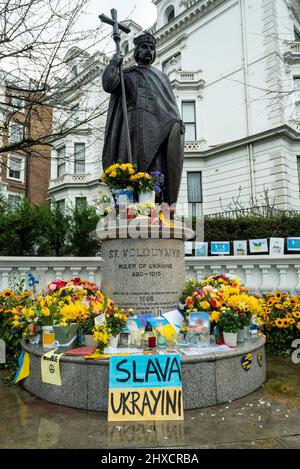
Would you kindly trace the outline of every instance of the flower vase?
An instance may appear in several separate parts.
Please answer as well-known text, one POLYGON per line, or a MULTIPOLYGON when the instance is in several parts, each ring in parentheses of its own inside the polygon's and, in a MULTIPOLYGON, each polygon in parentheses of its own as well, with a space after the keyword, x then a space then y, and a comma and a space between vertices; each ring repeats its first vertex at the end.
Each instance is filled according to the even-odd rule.
POLYGON ((46 349, 51 349, 55 348, 55 334, 53 328, 53 326, 42 326, 42 340, 43 348, 46 349))
POLYGON ((222 330, 221 332, 218 326, 215 326, 213 330, 213 333, 215 337, 215 341, 216 345, 223 345, 224 343, 224 339, 223 334, 222 330))
POLYGON ((224 340, 225 345, 229 346, 231 348, 236 348, 237 344, 237 333, 223 332, 224 340))
POLYGON ((54 325, 53 328, 55 334, 55 338, 56 346, 58 346, 57 352, 63 352, 67 351, 71 349, 76 345, 78 328, 80 326, 76 323, 72 323, 71 325, 65 326, 54 325))
POLYGON ((147 192, 140 192, 138 196, 139 202, 139 204, 155 204, 155 198, 156 194, 155 191, 149 191, 147 192))
POLYGON ((244 328, 243 328, 239 330, 237 337, 237 342, 239 343, 243 343, 245 340, 245 333, 244 328))
POLYGON ((84 337, 84 341, 86 346, 92 346, 96 347, 98 344, 98 343, 95 339, 94 341, 93 335, 89 334, 85 334, 84 337))
POLYGON ((118 347, 119 338, 119 334, 116 336, 114 336, 109 339, 109 347, 116 348, 118 347))
POLYGON ((245 339, 249 339, 250 337, 250 326, 244 326, 244 335, 245 339))
POLYGON ((111 190, 114 201, 116 205, 130 205, 134 203, 134 188, 129 186, 125 187, 127 188, 119 189, 113 189, 111 190))

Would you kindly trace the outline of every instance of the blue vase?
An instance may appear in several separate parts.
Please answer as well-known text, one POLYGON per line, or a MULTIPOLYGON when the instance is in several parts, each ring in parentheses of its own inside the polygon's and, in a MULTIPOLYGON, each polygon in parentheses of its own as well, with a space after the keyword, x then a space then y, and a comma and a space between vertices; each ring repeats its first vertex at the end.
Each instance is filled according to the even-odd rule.
POLYGON ((113 189, 112 192, 113 197, 115 202, 115 204, 119 205, 122 204, 130 205, 134 203, 134 190, 131 186, 123 189, 113 189))

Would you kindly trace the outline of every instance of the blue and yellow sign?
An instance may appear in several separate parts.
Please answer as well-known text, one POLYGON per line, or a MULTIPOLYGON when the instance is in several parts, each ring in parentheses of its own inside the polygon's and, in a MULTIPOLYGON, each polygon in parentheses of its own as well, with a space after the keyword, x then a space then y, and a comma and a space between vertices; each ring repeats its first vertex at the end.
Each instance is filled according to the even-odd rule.
POLYGON ((241 365, 244 370, 249 371, 252 365, 252 355, 251 353, 247 353, 249 354, 243 356, 241 360, 241 365))
POLYGON ((181 368, 180 355, 174 355, 140 356, 113 356, 110 358, 109 381, 108 421, 114 421, 159 420, 183 420, 183 400, 181 376, 181 368))

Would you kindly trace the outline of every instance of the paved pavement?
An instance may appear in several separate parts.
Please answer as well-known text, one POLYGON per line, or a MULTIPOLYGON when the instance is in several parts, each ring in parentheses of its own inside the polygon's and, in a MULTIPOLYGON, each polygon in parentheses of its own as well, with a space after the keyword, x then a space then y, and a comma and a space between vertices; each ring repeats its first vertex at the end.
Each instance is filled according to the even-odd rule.
POLYGON ((48 403, 32 396, 19 385, 6 385, 5 380, 5 373, 0 371, 0 407, 1 411, 0 440, 0 448, 100 448, 104 449, 117 448, 227 448, 262 448, 266 449, 285 448, 300 448, 300 364, 296 365, 287 359, 268 359, 268 380, 262 388, 240 400, 208 408, 185 412, 185 422, 131 423, 107 423, 106 414, 102 413, 74 409, 48 403))

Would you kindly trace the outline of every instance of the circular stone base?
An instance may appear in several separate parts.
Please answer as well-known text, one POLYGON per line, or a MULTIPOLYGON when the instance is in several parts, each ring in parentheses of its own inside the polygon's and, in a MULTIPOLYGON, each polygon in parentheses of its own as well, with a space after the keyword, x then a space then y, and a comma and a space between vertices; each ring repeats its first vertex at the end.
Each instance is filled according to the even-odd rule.
MULTIPOLYGON (((257 337, 248 340, 236 348, 226 352, 208 353, 197 356, 181 356, 184 409, 193 409, 210 406, 240 398, 251 393, 261 386, 266 381, 266 365, 264 348, 265 338, 262 334, 257 337), (250 352, 253 363, 249 369, 243 368, 242 364, 250 352)), ((23 349, 30 354, 30 376, 23 381, 24 388, 35 396, 50 402, 71 407, 80 408, 97 411, 107 411, 108 393, 109 360, 86 360, 81 357, 62 356, 60 362, 61 380, 63 384, 59 386, 43 383, 41 379, 41 357, 46 351, 39 345, 34 345, 23 343, 23 349)))

